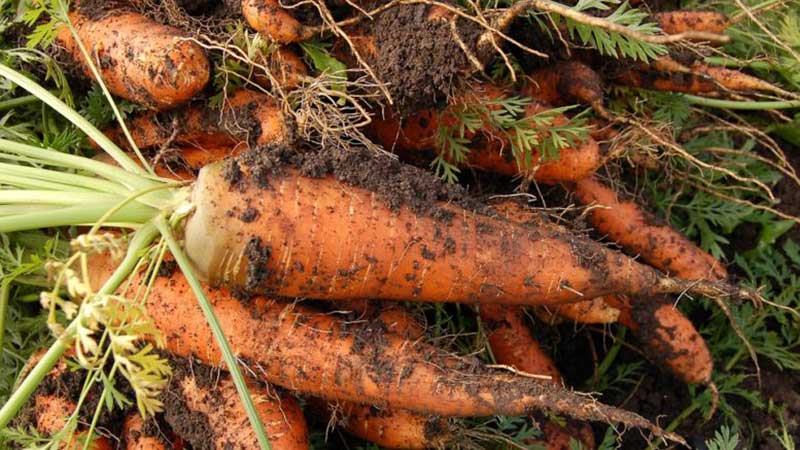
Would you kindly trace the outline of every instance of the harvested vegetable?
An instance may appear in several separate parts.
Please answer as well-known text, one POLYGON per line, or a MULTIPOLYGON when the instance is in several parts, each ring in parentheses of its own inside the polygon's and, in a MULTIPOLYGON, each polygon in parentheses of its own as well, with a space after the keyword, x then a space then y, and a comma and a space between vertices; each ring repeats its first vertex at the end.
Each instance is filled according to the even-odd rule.
MULTIPOLYGON (((79 39, 88 52, 108 88, 113 94, 154 109, 167 109, 176 107, 194 97, 204 89, 210 78, 210 65, 203 49, 189 40, 177 29, 157 23, 140 14, 122 9, 111 9, 107 11, 85 11, 79 2, 69 16, 79 39)), ((94 74, 69 27, 65 24, 60 30, 57 40, 81 65, 85 74, 94 78, 94 74)))

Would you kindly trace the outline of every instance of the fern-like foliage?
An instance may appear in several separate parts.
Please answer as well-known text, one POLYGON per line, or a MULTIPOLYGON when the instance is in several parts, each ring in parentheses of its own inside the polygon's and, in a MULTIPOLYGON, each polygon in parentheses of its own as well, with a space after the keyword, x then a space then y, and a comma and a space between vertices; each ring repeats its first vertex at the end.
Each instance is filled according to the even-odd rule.
POLYGON ((470 143, 480 135, 489 140, 499 140, 508 143, 508 148, 501 151, 509 151, 520 167, 524 169, 532 167, 535 162, 559 159, 560 150, 574 145, 587 137, 589 129, 581 113, 565 123, 560 123, 556 119, 574 107, 570 106, 550 109, 534 113, 527 111, 533 100, 527 97, 511 96, 498 98, 488 98, 451 108, 445 113, 436 137, 439 154, 432 164, 436 175, 450 182, 456 182, 460 172, 457 166, 466 164, 470 150, 470 143))
MULTIPOLYGON (((565 19, 566 26, 571 39, 578 39, 581 43, 592 47, 602 54, 616 58, 626 57, 638 61, 647 62, 667 53, 667 48, 663 45, 648 43, 622 34, 579 22, 571 19, 565 19)), ((618 0, 580 0, 572 9, 582 12, 595 11, 608 11, 613 7, 619 5, 611 14, 604 17, 606 21, 621 25, 643 34, 652 35, 658 34, 660 30, 656 23, 646 21, 649 15, 645 10, 630 7, 627 1, 623 3, 618 0)))

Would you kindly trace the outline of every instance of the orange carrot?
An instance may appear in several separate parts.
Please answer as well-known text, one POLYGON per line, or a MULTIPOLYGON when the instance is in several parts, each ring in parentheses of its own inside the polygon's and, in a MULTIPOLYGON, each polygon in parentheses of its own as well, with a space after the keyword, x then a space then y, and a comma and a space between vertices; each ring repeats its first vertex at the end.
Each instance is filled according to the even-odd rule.
MULTIPOLYGON (((220 377, 210 367, 189 363, 179 363, 166 394, 164 419, 177 434, 187 441, 192 448, 212 448, 218 450, 247 450, 259 448, 258 442, 232 380, 227 376, 220 377), (204 417, 208 429, 198 434, 194 421, 187 420, 187 415, 204 417)), ((248 387, 273 450, 294 450, 309 449, 308 433, 302 412, 294 398, 273 392, 251 381, 248 387)))
MULTIPOLYGON (((353 435, 384 448, 397 449, 421 449, 442 447, 451 440, 450 429, 446 420, 433 416, 401 410, 397 410, 348 402, 327 403, 323 401, 312 401, 313 406, 327 417, 334 419, 341 428, 353 435)), ((378 311, 365 309, 360 305, 350 304, 356 313, 361 313, 358 320, 368 322, 367 327, 375 327, 386 332, 412 341, 420 339, 424 333, 424 327, 405 310, 399 307, 389 307, 378 311)))
POLYGON ((577 103, 589 105, 596 109, 603 109, 603 82, 598 73, 582 62, 571 60, 558 62, 552 65, 537 70, 528 75, 529 81, 522 89, 522 93, 544 102, 558 106, 573 104, 577 103))
POLYGON ((588 178, 575 183, 572 188, 576 199, 584 205, 596 205, 589 211, 589 218, 593 227, 613 241, 653 266, 682 278, 698 280, 709 279, 721 280, 727 278, 726 270, 715 258, 700 249, 687 238, 662 220, 645 211, 633 201, 621 199, 617 193, 606 186, 596 178, 588 178))
POLYGON ((678 10, 676 11, 667 11, 654 14, 654 17, 662 31, 667 34, 676 34, 694 31, 722 34, 730 24, 729 20, 724 14, 713 11, 678 10))
MULTIPOLYGON (((453 416, 520 415, 537 408, 588 420, 617 421, 663 434, 661 430, 635 414, 617 410, 562 389, 509 373, 485 368, 476 359, 455 357, 424 343, 409 341, 378 329, 367 333, 357 324, 348 324, 329 314, 322 314, 301 305, 280 303, 260 297, 253 298, 246 305, 231 296, 227 290, 221 288, 206 292, 233 351, 240 359, 248 361, 259 378, 297 391, 332 400, 360 401, 429 414, 453 416)), ((183 275, 176 271, 170 278, 160 277, 154 281, 146 308, 156 327, 163 333, 168 350, 178 355, 193 355, 207 364, 216 364, 223 359, 199 306, 191 298, 191 290, 183 275)), ((115 261, 99 256, 91 260, 91 270, 97 283, 112 273, 115 261)), ((185 434, 171 423, 177 434, 185 434)), ((141 278, 132 280, 135 288, 141 278)))
MULTIPOLYGON (((590 211, 589 218, 595 229, 604 234, 632 253, 640 255, 642 259, 656 267, 684 278, 702 280, 706 279, 719 280, 727 278, 727 271, 715 258, 697 247, 687 238, 664 222, 640 208, 635 202, 620 200, 616 192, 592 177, 577 183, 573 188, 577 199, 585 205, 594 204, 598 206, 590 211)), ((648 354, 658 361, 663 361, 675 375, 688 383, 709 383, 714 362, 706 345, 693 325, 673 304, 668 298, 658 297, 654 299, 634 297, 631 304, 624 298, 610 296, 605 299, 621 311, 620 322, 633 330, 649 350, 648 354)))
MULTIPOLYGON (((494 130, 482 130, 478 133, 467 133, 466 137, 473 142, 465 165, 510 176, 514 176, 523 173, 541 183, 553 183, 570 180, 574 181, 590 175, 605 161, 598 144, 591 138, 575 147, 560 149, 558 160, 540 161, 540 155, 534 153, 529 167, 522 159, 518 160, 511 154, 508 141, 494 130)), ((502 89, 488 85, 481 85, 455 101, 442 111, 423 110, 401 120, 390 113, 383 118, 374 117, 371 129, 375 139, 387 149, 402 152, 429 150, 441 151, 437 144, 436 138, 440 127, 453 125, 457 119, 455 114, 466 105, 480 105, 507 95, 502 89)), ((541 113, 549 109, 547 105, 536 101, 526 107, 525 114, 530 115, 541 113)), ((554 126, 562 125, 569 120, 564 116, 559 116, 553 122, 554 126)))
POLYGON ((257 72, 252 76, 253 81, 268 90, 273 87, 273 77, 281 89, 293 90, 301 85, 303 77, 308 75, 308 68, 298 54, 286 47, 281 47, 268 55, 266 65, 269 68, 272 78, 261 72, 257 72))
POLYGON ((245 18, 252 28, 260 32, 278 42, 283 44, 299 42, 308 38, 304 25, 282 7, 279 0, 242 0, 242 11, 245 18))
POLYGON ((690 320, 677 309, 669 297, 663 296, 652 298, 634 298, 629 306, 623 303, 629 301, 623 297, 611 297, 606 300, 624 313, 620 315, 619 322, 632 330, 637 338, 643 343, 645 352, 649 358, 669 369, 671 373, 688 384, 708 384, 711 380, 713 361, 707 345, 690 320), (615 300, 620 303, 613 304, 615 300))
MULTIPOLYGON (((47 375, 35 393, 31 401, 30 417, 32 423, 22 423, 22 427, 32 427, 40 434, 44 436, 51 436, 63 430, 67 424, 67 420, 75 411, 77 407, 75 399, 69 397, 67 391, 61 383, 61 378, 69 371, 65 359, 60 359, 47 375)), ((87 434, 86 430, 78 429, 70 438, 69 442, 61 442, 59 448, 63 450, 76 450, 83 449, 87 434)), ((91 442, 88 450, 112 450, 113 446, 107 438, 95 435, 90 438, 91 442)), ((46 351, 42 349, 31 357, 22 372, 20 379, 42 358, 46 351)), ((96 393, 90 392, 90 396, 96 393)))
MULTIPOLYGON (((113 94, 155 109, 171 108, 189 100, 203 90, 210 78, 210 65, 203 49, 198 45, 184 38, 181 32, 175 28, 159 24, 138 13, 121 10, 111 10, 104 12, 84 11, 79 4, 69 15, 79 38, 92 57, 92 61, 100 72, 104 82, 113 94)), ((59 30, 57 41, 81 64, 86 75, 92 77, 92 73, 71 31, 66 25, 59 30)))
MULTIPOLYGON (((542 381, 558 385, 562 385, 562 378, 552 359, 545 353, 531 333, 525 323, 524 310, 519 307, 510 307, 495 305, 483 305, 480 309, 480 317, 487 325, 488 330, 487 340, 492 353, 498 363, 511 366, 518 370, 531 374, 549 377, 542 381)), ((588 424, 576 424, 572 423, 567 426, 562 426, 549 419, 543 428, 545 441, 548 449, 569 448, 571 437, 580 440, 585 448, 594 448, 595 444, 593 435, 588 424)))
MULTIPOLYGON (((184 226, 186 251, 201 275, 212 284, 222 284, 254 292, 273 292, 283 296, 325 299, 372 298, 400 300, 472 302, 518 304, 559 304, 616 293, 650 294, 688 291, 702 293, 715 289, 747 296, 749 292, 717 283, 691 283, 669 278, 652 269, 590 240, 555 231, 524 227, 447 204, 432 202, 415 211, 401 200, 393 207, 376 197, 374 192, 335 180, 330 176, 314 179, 301 176, 296 170, 287 167, 277 168, 271 160, 261 167, 258 153, 246 153, 232 161, 204 166, 192 191, 196 208, 184 226), (232 212, 252 211, 253 220, 245 221, 232 212)), ((403 183, 417 172, 391 160, 401 172, 403 183)), ((359 159, 362 171, 388 170, 359 159)))
POLYGON ((134 412, 129 414, 123 425, 122 440, 125 444, 125 450, 166 450, 170 449, 175 450, 175 446, 171 446, 172 442, 168 442, 159 435, 150 435, 145 428, 145 422, 139 414, 134 412))
MULTIPOLYGON (((159 147, 172 138, 176 144, 203 148, 208 147, 239 147, 243 141, 255 146, 265 146, 273 144, 285 143, 289 140, 290 130, 282 112, 271 98, 263 94, 240 89, 230 96, 221 109, 212 109, 202 105, 192 105, 172 112, 168 115, 151 113, 146 113, 135 117, 127 123, 134 141, 139 148, 159 147)), ((127 141, 121 129, 115 126, 105 132, 110 139, 121 146, 127 146, 127 141)))

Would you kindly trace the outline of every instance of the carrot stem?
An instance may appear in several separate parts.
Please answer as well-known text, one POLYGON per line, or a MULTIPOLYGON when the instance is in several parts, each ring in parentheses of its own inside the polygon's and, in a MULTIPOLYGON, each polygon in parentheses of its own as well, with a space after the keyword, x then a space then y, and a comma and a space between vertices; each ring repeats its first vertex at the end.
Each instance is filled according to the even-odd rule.
POLYGON ((160 215, 153 221, 166 242, 169 249, 191 288, 219 346, 224 359, 242 401, 252 427, 257 437, 262 450, 270 450, 271 447, 264 428, 250 394, 236 357, 233 352, 201 284, 195 273, 195 269, 175 237, 169 224, 164 216, 160 215))
POLYGON ((770 101, 744 101, 726 100, 703 97, 687 94, 683 97, 693 104, 704 106, 719 108, 739 110, 768 110, 781 109, 800 108, 800 100, 770 101))
POLYGON ((33 103, 38 101, 38 98, 34 95, 23 96, 14 98, 0 102, 0 111, 3 111, 16 108, 22 106, 33 103))
MULTIPOLYGON (((0 410, 0 429, 4 429, 24 405, 44 378, 54 366, 69 346, 76 331, 78 324, 82 319, 82 308, 78 316, 69 324, 65 330, 54 342, 40 360, 31 370, 0 410)), ((158 234, 158 230, 151 224, 146 224, 134 234, 124 258, 111 276, 98 291, 98 295, 104 295, 113 293, 129 275, 140 259, 140 251, 148 245, 158 234)))
POLYGON ((46 89, 22 74, 3 64, 0 64, 0 76, 8 79, 35 96, 55 110, 80 129, 96 142, 102 148, 122 167, 133 174, 144 175, 148 173, 127 156, 124 151, 115 144, 86 119, 46 89))
POLYGON ((0 352, 4 351, 3 350, 4 339, 5 321, 7 311, 7 307, 9 299, 10 287, 11 283, 7 280, 3 280, 0 284, 0 352))

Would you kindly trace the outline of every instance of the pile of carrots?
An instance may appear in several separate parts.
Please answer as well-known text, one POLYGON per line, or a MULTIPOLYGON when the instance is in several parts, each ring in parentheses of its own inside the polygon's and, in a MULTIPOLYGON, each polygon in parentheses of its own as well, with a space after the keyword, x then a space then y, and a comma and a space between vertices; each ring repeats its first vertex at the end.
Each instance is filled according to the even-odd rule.
MULTIPOLYGON (((433 180, 433 175, 400 162, 438 151, 436 137, 441 126, 453 126, 458 108, 522 94, 533 99, 523 113, 531 116, 556 106, 580 103, 595 109, 601 122, 608 119, 603 96, 607 83, 678 92, 717 94, 733 91, 769 91, 771 86, 745 74, 695 63, 680 64, 666 56, 647 66, 625 66, 599 76, 593 55, 557 62, 528 74, 527 81, 515 87, 483 82, 433 108, 414 111, 376 110, 366 134, 401 160, 359 149, 340 153, 311 148, 295 141, 291 116, 277 98, 246 87, 230 93, 220 107, 210 107, 204 99, 213 72, 207 50, 183 30, 160 24, 129 7, 87 14, 79 1, 69 16, 85 49, 100 66, 93 74, 75 37, 65 27, 57 39, 89 77, 101 76, 111 93, 151 109, 128 120, 131 141, 121 128, 110 127, 105 134, 122 147, 158 151, 167 140, 174 151, 155 165, 158 176, 190 182, 195 208, 180 227, 185 250, 201 279, 234 352, 248 369, 250 387, 274 449, 309 449, 304 413, 323 417, 352 435, 391 449, 447 448, 465 437, 454 418, 500 415, 536 416, 547 413, 571 418, 567 421, 544 419, 542 444, 552 449, 569 448, 572 439, 591 449, 596 443, 588 421, 619 423, 648 430, 656 437, 683 441, 634 413, 607 406, 569 390, 554 363, 531 332, 528 311, 541 319, 624 325, 634 333, 651 361, 687 383, 712 387, 713 358, 693 323, 674 306, 684 293, 750 295, 730 282, 724 266, 667 224, 611 188, 597 172, 610 159, 599 133, 560 151, 557 160, 517 159, 508 153, 509 140, 486 128, 468 131, 470 154, 460 165, 543 184, 563 186, 574 201, 585 207, 593 231, 622 248, 620 252, 553 222, 521 201, 483 203, 433 180), (487 338, 487 348, 500 369, 472 357, 455 356, 426 341, 426 327, 399 302, 455 302, 473 305, 487 338), (334 312, 345 310, 358 320, 346 320, 334 312), (368 177, 369 172, 384 177, 380 186, 368 177), (364 176, 347 172, 356 166, 364 176)), ((219 367, 223 357, 183 274, 177 270, 157 278, 150 287, 145 309, 166 341, 165 350, 176 369, 163 395, 165 411, 147 419, 130 410, 118 418, 118 439, 93 435, 93 449, 256 449, 258 445, 231 381, 219 367)), ((278 44, 295 44, 313 37, 315 27, 303 24, 277 0, 242 0, 242 13, 248 24, 278 44)), ((75 407, 74 391, 53 388, 70 375, 62 362, 31 400, 27 424, 46 436, 58 432, 75 407)), ((724 33, 726 18, 714 13, 681 11, 654 16, 666 34, 694 31, 724 33)), ((97 254, 88 262, 93 282, 101 286, 119 263, 109 254, 97 254)), ((292 74, 310 72, 289 46, 280 48, 292 74)), ((361 35, 353 47, 371 58, 380 56, 369 36, 361 35)), ((82 427, 63 448, 77 448, 86 431, 82 427)), ((441 20, 449 14, 432 6, 425 20, 441 20)), ((129 290, 146 283, 141 274, 134 274, 129 290)), ((301 78, 292 78, 289 89, 304 89, 301 78)), ((560 114, 554 123, 566 123, 570 118, 560 114)))

